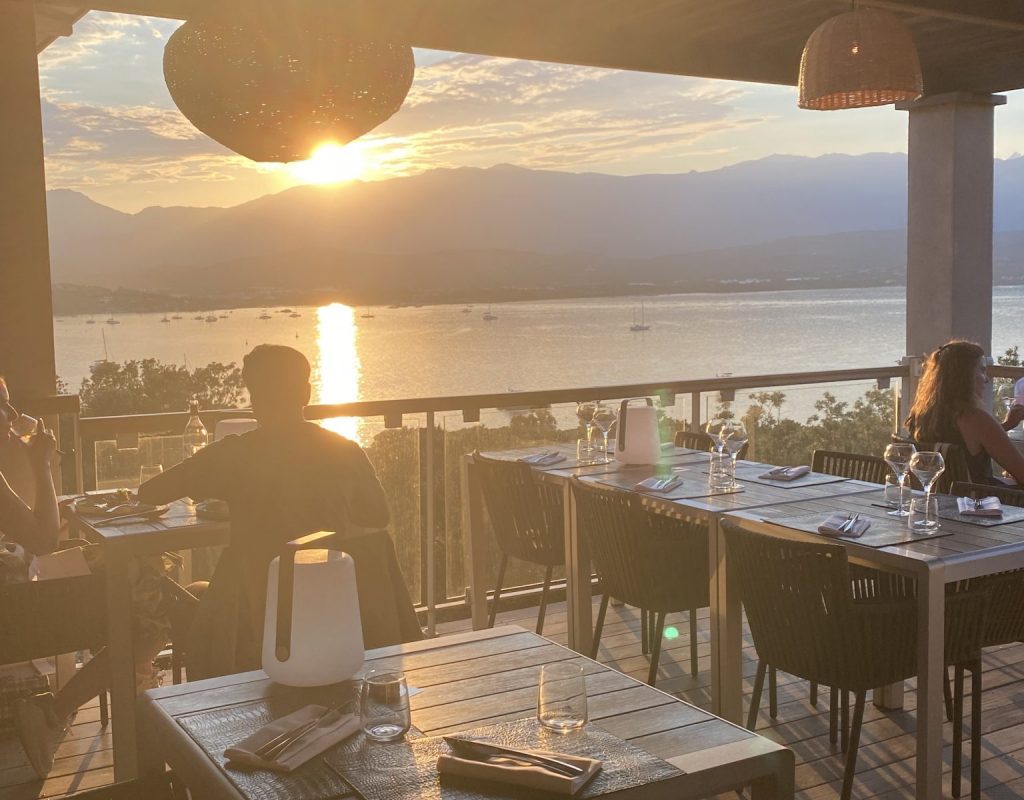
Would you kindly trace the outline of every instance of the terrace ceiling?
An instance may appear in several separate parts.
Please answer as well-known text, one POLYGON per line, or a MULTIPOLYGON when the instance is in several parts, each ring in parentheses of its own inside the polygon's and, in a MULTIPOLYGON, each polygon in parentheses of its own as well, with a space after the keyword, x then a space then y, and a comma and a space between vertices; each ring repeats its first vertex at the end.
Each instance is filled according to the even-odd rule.
MULTIPOLYGON (((70 30, 70 25, 91 9, 181 19, 221 14, 231 18, 269 7, 310 10, 347 28, 360 27, 372 36, 383 36, 424 48, 630 70, 787 85, 795 85, 801 52, 808 35, 823 21, 850 8, 847 0, 93 0, 87 5, 55 5, 36 0, 20 0, 36 6, 39 51, 70 30)), ((862 4, 893 9, 912 30, 920 55, 927 94, 961 91, 1000 92, 1024 87, 1024 0, 862 0, 862 4)))

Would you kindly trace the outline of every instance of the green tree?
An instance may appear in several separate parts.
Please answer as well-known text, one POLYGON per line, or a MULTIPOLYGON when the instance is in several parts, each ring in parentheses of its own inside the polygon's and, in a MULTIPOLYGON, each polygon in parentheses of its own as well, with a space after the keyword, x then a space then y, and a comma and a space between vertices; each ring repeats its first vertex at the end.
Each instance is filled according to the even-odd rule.
POLYGON ((184 367, 164 364, 155 359, 141 359, 121 363, 106 361, 93 364, 88 378, 83 380, 80 391, 83 416, 105 416, 153 413, 187 410, 190 397, 197 396, 202 408, 230 408, 239 406, 246 396, 240 370, 234 363, 226 364, 215 362, 191 371, 184 367))

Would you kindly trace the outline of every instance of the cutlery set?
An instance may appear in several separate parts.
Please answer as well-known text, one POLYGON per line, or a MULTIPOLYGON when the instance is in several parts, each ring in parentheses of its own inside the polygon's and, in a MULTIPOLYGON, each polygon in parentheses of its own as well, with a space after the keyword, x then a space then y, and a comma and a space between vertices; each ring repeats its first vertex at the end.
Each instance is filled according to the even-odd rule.
POLYGON ((444 740, 457 756, 478 761, 507 760, 542 768, 566 777, 574 778, 584 774, 584 769, 568 762, 527 751, 521 751, 484 742, 445 736, 444 740))
POLYGON ((847 533, 852 531, 856 523, 860 519, 860 514, 858 513, 851 512, 846 519, 837 529, 839 533, 847 533))
POLYGON ((352 705, 352 700, 328 708, 317 716, 295 727, 276 736, 253 752, 256 756, 266 761, 274 761, 306 735, 317 728, 328 726, 339 720, 343 711, 352 705))

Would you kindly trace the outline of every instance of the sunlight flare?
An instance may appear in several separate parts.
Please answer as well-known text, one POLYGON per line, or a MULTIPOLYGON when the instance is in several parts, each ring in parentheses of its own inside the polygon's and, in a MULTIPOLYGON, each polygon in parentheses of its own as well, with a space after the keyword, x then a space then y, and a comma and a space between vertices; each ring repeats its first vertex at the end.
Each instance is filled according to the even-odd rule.
MULTIPOLYGON (((353 308, 337 303, 317 308, 317 341, 319 353, 317 368, 318 403, 340 403, 356 401, 359 397, 360 365, 356 345, 357 332, 353 308)), ((359 419, 351 417, 340 417, 323 421, 324 427, 358 442, 359 419)))
POLYGON ((289 164, 287 168, 289 173, 302 183, 318 185, 330 184, 353 180, 363 177, 368 170, 369 164, 364 149, 356 143, 351 143, 345 146, 332 142, 328 142, 317 146, 309 160, 289 164))

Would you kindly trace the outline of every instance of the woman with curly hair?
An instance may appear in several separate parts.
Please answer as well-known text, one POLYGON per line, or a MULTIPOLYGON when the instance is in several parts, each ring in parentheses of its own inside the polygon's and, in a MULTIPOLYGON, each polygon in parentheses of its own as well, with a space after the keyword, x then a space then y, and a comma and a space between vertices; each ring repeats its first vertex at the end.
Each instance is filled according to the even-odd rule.
POLYGON ((1014 405, 1001 424, 984 406, 984 390, 989 381, 984 351, 978 344, 955 339, 943 345, 927 357, 911 411, 905 423, 913 439, 920 442, 948 442, 960 445, 963 449, 972 481, 976 483, 1001 484, 1000 480, 993 475, 992 464, 993 459, 1020 485, 1024 485, 1024 457, 1007 435, 1024 417, 1024 406, 1014 405))

